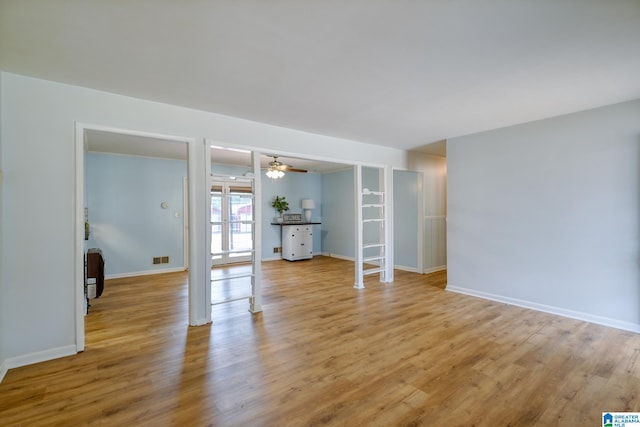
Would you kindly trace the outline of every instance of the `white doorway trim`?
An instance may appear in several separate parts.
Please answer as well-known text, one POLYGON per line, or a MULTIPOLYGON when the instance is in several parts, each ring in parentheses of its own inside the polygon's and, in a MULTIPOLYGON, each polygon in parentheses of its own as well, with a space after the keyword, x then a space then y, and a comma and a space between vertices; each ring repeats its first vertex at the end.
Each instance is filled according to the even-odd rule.
POLYGON ((188 177, 184 176, 183 179, 183 232, 183 261, 185 270, 189 270, 190 266, 189 251, 189 211, 188 182, 188 177))
POLYGON ((416 252, 417 254, 417 271, 422 274, 424 274, 424 206, 424 177, 422 172, 416 170, 417 178, 417 231, 418 235, 416 252))
MULTIPOLYGON (((75 122, 75 173, 74 177, 75 181, 74 208, 75 232, 74 270, 75 290, 74 296, 75 302, 75 324, 76 352, 82 352, 85 347, 85 329, 84 320, 86 309, 86 303, 84 291, 84 215, 85 199, 84 195, 85 187, 85 168, 86 130, 93 130, 128 135, 153 138, 185 143, 187 144, 187 160, 189 197, 188 198, 188 213, 194 212, 195 199, 189 195, 194 194, 196 164, 192 160, 194 156, 192 152, 195 148, 195 140, 191 138, 146 132, 75 122)), ((189 269, 189 302, 194 298, 196 286, 193 269, 189 269)), ((190 324, 195 309, 191 303, 189 307, 190 324)), ((189 240, 193 242, 193 227, 189 227, 189 240)), ((187 266, 192 263, 186 262, 187 266)))

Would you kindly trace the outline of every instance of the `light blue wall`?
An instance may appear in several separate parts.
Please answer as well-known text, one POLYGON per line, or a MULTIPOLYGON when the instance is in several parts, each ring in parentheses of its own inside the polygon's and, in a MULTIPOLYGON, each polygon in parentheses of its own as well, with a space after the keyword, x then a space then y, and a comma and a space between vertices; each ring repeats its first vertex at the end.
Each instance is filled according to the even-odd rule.
MULTIPOLYGON (((286 213, 302 213, 301 203, 302 199, 311 199, 315 201, 316 208, 312 212, 312 221, 321 222, 323 209, 322 197, 323 193, 323 185, 321 175, 314 173, 298 173, 288 172, 282 179, 273 180, 261 173, 262 185, 263 242, 263 259, 272 259, 281 257, 279 253, 273 253, 273 247, 281 247, 281 226, 270 225, 278 214, 271 205, 274 196, 284 196, 289 203, 290 210, 286 213)), ((313 250, 314 254, 322 253, 321 225, 315 225, 313 250)))
POLYGON ((452 139, 447 144, 448 166, 448 289, 518 304, 640 332, 640 100, 452 139))
MULTIPOLYGON (((127 274, 155 269, 180 267, 184 265, 182 258, 182 228, 176 227, 183 222, 169 215, 163 228, 166 233, 162 239, 149 222, 141 217, 133 217, 117 206, 139 204, 134 210, 152 215, 175 214, 175 209, 162 210, 158 207, 161 201, 147 206, 147 199, 159 200, 170 197, 162 194, 162 188, 173 186, 174 196, 170 206, 181 208, 182 187, 178 184, 186 172, 185 162, 88 153, 87 158, 87 184, 86 188, 92 233, 86 247, 101 247, 106 254, 108 275, 127 274), (170 254, 171 263, 167 265, 150 265, 150 257, 170 254), (138 243, 132 246, 122 235, 134 238, 138 243), (167 183, 158 187, 159 179, 167 183), (138 194, 146 194, 145 198, 140 198, 138 194), (129 253, 136 247, 135 253, 129 253)), ((354 258, 354 225, 353 174, 352 169, 324 175, 309 173, 287 173, 283 179, 274 180, 261 176, 263 188, 263 259, 279 258, 272 248, 281 246, 280 226, 270 225, 277 214, 270 204, 274 195, 284 195, 290 203, 290 213, 302 213, 301 200, 307 198, 315 199, 316 207, 312 212, 312 220, 323 224, 314 228, 314 254, 327 253, 343 257, 354 258)), ((417 224, 416 174, 411 172, 394 171, 395 219, 395 263, 403 267, 416 268, 417 224)), ((363 185, 373 191, 378 189, 378 169, 364 167, 363 172, 363 185)), ((247 169, 213 164, 213 173, 241 175, 247 169)), ((378 238, 370 235, 369 240, 378 238)))
POLYGON ((394 261, 396 266, 413 268, 417 268, 417 253, 418 237, 417 233, 418 225, 418 174, 415 172, 397 170, 393 172, 394 218, 394 261))
POLYGON ((158 270, 174 269, 184 267, 183 244, 183 178, 187 173, 186 161, 89 153, 86 156, 86 200, 91 228, 91 234, 86 246, 101 248, 105 259, 105 274, 109 276, 128 275, 158 270), (152 258, 158 256, 170 256, 170 263, 153 265, 152 258), (161 202, 169 203, 168 209, 161 209, 161 202))
POLYGON ((323 218, 322 233, 322 249, 325 254, 351 258, 355 258, 355 233, 354 226, 355 220, 354 179, 353 170, 346 170, 322 175, 322 214, 323 218))

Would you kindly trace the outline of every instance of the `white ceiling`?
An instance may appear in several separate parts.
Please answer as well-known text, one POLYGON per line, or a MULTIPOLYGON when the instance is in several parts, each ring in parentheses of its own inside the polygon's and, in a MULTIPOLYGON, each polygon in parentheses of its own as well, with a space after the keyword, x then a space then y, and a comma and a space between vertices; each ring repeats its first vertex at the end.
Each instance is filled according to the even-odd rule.
POLYGON ((640 98, 640 0, 455 0, 231 1, 172 1, 0 0, 0 68, 6 71, 225 114, 306 131, 406 149, 420 148, 443 139, 619 102, 640 98))

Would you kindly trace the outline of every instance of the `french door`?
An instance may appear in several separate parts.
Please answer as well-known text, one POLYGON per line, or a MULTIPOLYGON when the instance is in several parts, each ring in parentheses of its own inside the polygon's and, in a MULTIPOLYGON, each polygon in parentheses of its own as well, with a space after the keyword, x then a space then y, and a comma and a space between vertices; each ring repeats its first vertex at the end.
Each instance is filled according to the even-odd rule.
POLYGON ((253 231, 254 223, 253 219, 254 199, 253 191, 251 182, 243 182, 238 180, 224 181, 226 180, 212 181, 211 194, 211 247, 212 265, 223 265, 232 263, 247 262, 252 261, 253 239, 253 231))

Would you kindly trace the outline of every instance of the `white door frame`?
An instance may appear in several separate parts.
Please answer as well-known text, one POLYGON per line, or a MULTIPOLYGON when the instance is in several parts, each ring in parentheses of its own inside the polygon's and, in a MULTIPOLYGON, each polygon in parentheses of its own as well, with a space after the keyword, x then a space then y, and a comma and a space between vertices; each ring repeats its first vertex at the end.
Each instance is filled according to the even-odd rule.
POLYGON ((184 176, 183 179, 183 261, 185 270, 189 270, 190 266, 189 257, 189 204, 188 190, 189 192, 188 181, 188 177, 184 176))
MULTIPOLYGON (((85 150, 86 146, 85 135, 86 130, 95 130, 120 134, 153 138, 186 143, 187 147, 188 188, 189 192, 188 200, 189 214, 193 215, 196 200, 192 196, 196 191, 197 166, 194 160, 198 157, 195 152, 195 140, 191 138, 168 135, 90 124, 75 122, 75 195, 74 199, 75 229, 74 275, 75 279, 75 324, 76 352, 82 352, 85 347, 85 330, 84 319, 85 315, 84 270, 84 215, 85 199, 84 195, 85 187, 85 150)), ((196 299, 197 279, 194 269, 189 269, 189 314, 190 324, 194 324, 196 306, 195 308, 192 300, 196 299)), ((189 227, 189 241, 193 243, 193 227, 189 227)), ((189 224, 193 223, 192 218, 185 219, 189 224)), ((186 265, 193 265, 190 261, 186 265)))

